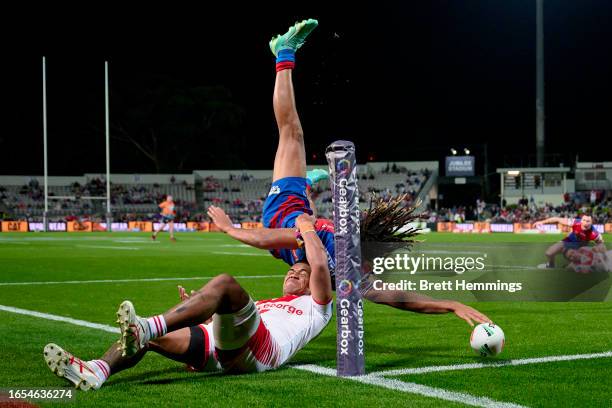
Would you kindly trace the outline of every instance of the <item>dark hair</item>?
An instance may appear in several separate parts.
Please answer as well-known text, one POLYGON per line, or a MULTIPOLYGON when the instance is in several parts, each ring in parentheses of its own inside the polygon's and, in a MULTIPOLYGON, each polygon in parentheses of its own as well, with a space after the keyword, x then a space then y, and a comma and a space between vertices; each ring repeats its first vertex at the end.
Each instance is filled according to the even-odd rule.
POLYGON ((420 220, 423 216, 415 210, 420 205, 420 201, 416 202, 414 206, 405 205, 406 194, 400 195, 396 197, 386 199, 372 193, 370 200, 369 209, 362 211, 361 216, 360 234, 362 242, 401 242, 406 243, 410 247, 416 242, 415 237, 419 232, 421 228, 405 228, 409 223, 420 220))
POLYGON ((398 250, 410 250, 415 243, 419 242, 416 238, 421 228, 407 227, 409 223, 420 220, 422 215, 415 211, 421 202, 416 202, 414 207, 405 204, 406 195, 385 199, 377 195, 371 195, 369 209, 361 211, 360 239, 361 245, 362 273, 370 271, 373 258, 389 256, 398 250))

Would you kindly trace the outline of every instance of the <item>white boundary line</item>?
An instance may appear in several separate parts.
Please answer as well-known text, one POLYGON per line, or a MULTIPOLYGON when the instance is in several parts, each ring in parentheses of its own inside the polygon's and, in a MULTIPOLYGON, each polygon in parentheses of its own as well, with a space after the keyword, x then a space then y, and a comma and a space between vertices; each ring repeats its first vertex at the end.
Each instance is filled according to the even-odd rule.
MULTIPOLYGON (((480 407, 505 408, 523 408, 524 406, 512 403, 498 401, 485 397, 480 397, 468 394, 437 388, 415 383, 385 378, 383 376, 392 376, 408 374, 422 374, 432 372, 511 366, 575 360, 612 357, 612 350, 608 352, 585 354, 553 356, 515 360, 504 362, 485 364, 481 363, 443 366, 435 366, 374 372, 368 375, 342 378, 366 384, 378 386, 396 391, 415 394, 480 407)), ((0 305, 0 311, 41 318, 104 331, 111 333, 119 333, 119 329, 115 327, 62 316, 38 312, 4 305, 0 305)), ((335 369, 313 365, 297 365, 292 368, 328 376, 337 377, 335 369)))
POLYGON ((612 357, 612 351, 597 353, 553 356, 503 361, 487 363, 475 363, 440 366, 432 366, 381 371, 371 373, 370 375, 380 377, 393 376, 413 374, 414 375, 436 372, 474 369, 489 368, 496 368, 510 366, 516 366, 532 364, 588 359, 607 358, 612 357))
POLYGON ((0 305, 0 311, 3 311, 18 314, 36 317, 48 320, 63 322, 79 326, 96 329, 112 333, 119 333, 120 331, 118 328, 102 324, 94 323, 62 316, 38 312, 4 305, 0 305))
MULTIPOLYGON (((214 277, 209 276, 207 277, 175 277, 153 278, 116 279, 90 280, 53 281, 23 282, 0 282, 0 286, 17 286, 40 285, 63 284, 86 284, 109 283, 147 282, 170 281, 206 280, 212 279, 214 277)), ((251 275, 249 276, 233 276, 237 279, 254 279, 277 278, 281 278, 286 275, 251 275)))
POLYGON ((76 247, 81 248, 88 248, 101 249, 122 250, 139 250, 142 249, 138 247, 122 246, 111 246, 91 245, 75 245, 76 247))
MULTIPOLYGON (((421 395, 432 398, 436 398, 448 401, 458 402, 479 407, 502 408, 524 408, 523 406, 515 404, 497 401, 484 397, 479 397, 467 394, 435 388, 419 384, 403 382, 398 380, 367 375, 356 377, 345 377, 345 378, 362 383, 381 387, 397 391, 421 395)), ((41 318, 49 320, 62 322, 84 327, 101 330, 112 333, 119 333, 119 329, 111 326, 55 315, 17 308, 9 306, 0 305, 0 311, 41 318)), ((299 366, 292 366, 293 368, 312 372, 318 374, 336 377, 336 370, 314 365, 303 365, 299 366)))
POLYGON ((228 255, 249 256, 263 256, 267 257, 271 255, 262 253, 240 252, 220 251, 210 251, 210 253, 217 254, 228 255))
POLYGON ((512 403, 502 402, 483 397, 479 397, 468 394, 451 391, 415 383, 405 382, 398 380, 368 375, 352 377, 337 377, 336 370, 324 367, 313 365, 299 365, 290 367, 318 374, 351 380, 362 383, 378 386, 397 391, 409 393, 451 401, 479 407, 500 408, 521 408, 525 406, 512 403))

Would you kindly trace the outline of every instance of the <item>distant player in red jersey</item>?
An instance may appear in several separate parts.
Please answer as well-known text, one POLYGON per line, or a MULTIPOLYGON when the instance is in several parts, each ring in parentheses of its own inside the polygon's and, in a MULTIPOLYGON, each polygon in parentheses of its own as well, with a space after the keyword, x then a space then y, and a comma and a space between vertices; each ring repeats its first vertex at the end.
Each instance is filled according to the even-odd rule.
POLYGON ((554 268, 556 255, 561 254, 564 250, 575 249, 589 245, 590 242, 594 242, 605 251, 605 248, 602 236, 592 225, 592 217, 588 215, 573 219, 571 218, 553 217, 534 223, 534 228, 544 224, 557 224, 571 227, 572 231, 560 242, 556 243, 550 247, 545 253, 548 259, 548 263, 539 265, 540 268, 554 268))
POLYGON ((159 208, 161 209, 161 224, 158 230, 155 231, 152 236, 152 239, 155 240, 159 232, 163 230, 167 224, 169 226, 170 240, 175 242, 174 231, 174 220, 176 215, 175 204, 171 195, 167 195, 166 200, 159 204, 159 208))

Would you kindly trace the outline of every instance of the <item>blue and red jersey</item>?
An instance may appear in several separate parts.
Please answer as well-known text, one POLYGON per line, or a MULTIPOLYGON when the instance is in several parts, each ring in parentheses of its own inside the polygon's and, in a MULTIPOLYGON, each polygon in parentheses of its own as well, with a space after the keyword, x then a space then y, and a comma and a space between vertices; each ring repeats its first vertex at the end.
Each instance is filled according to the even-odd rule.
MULTIPOLYGON (((327 253, 328 267, 333 277, 335 268, 334 226, 333 221, 326 219, 318 219, 315 223, 315 230, 322 243, 327 253)), ((271 253, 276 257, 281 259, 290 265, 306 260, 306 256, 304 248, 300 248, 296 249, 282 249, 272 250, 271 253)))
MULTIPOLYGON (((309 186, 306 179, 302 177, 286 177, 273 182, 269 193, 264 204, 262 221, 265 228, 295 228, 296 218, 303 213, 311 215, 312 211, 309 204, 307 193, 309 186)), ((329 271, 333 276, 335 268, 334 226, 332 220, 318 219, 315 224, 315 229, 327 253, 329 271)), ((271 250, 272 255, 291 265, 306 259, 304 248, 292 249, 281 249, 271 250)))
POLYGON ((563 241, 565 242, 578 243, 587 243, 591 241, 595 241, 599 240, 601 236, 597 230, 592 226, 588 230, 583 230, 581 223, 581 218, 576 218, 571 226, 572 230, 568 235, 563 241))

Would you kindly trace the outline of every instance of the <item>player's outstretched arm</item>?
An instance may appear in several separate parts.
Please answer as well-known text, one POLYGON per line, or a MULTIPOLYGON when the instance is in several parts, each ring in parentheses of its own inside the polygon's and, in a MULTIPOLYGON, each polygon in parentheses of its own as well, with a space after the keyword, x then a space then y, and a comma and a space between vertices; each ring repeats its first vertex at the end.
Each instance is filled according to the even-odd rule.
POLYGON ((546 219, 535 222, 534 225, 536 227, 540 225, 547 224, 556 224, 571 225, 572 220, 568 218, 558 217, 551 217, 546 219))
POLYGON ((329 270, 327 260, 327 254, 323 245, 315 230, 312 217, 304 214, 296 218, 296 224, 301 234, 304 241, 305 251, 308 263, 311 269, 310 281, 309 285, 312 298, 319 304, 328 304, 332 299, 332 290, 329 270))
POLYGON ((249 230, 234 227, 232 221, 222 209, 211 205, 208 210, 208 215, 216 226, 222 231, 226 233, 233 238, 247 245, 262 249, 297 249, 298 247, 294 230, 289 228, 280 228, 276 229, 265 228, 249 230))
POLYGON ((390 306, 398 309, 427 314, 442 314, 452 312, 472 326, 474 325, 474 321, 481 323, 493 323, 486 315, 473 308, 455 301, 441 300, 437 300, 427 296, 413 292, 385 290, 375 290, 371 289, 364 294, 365 298, 373 302, 390 306))

